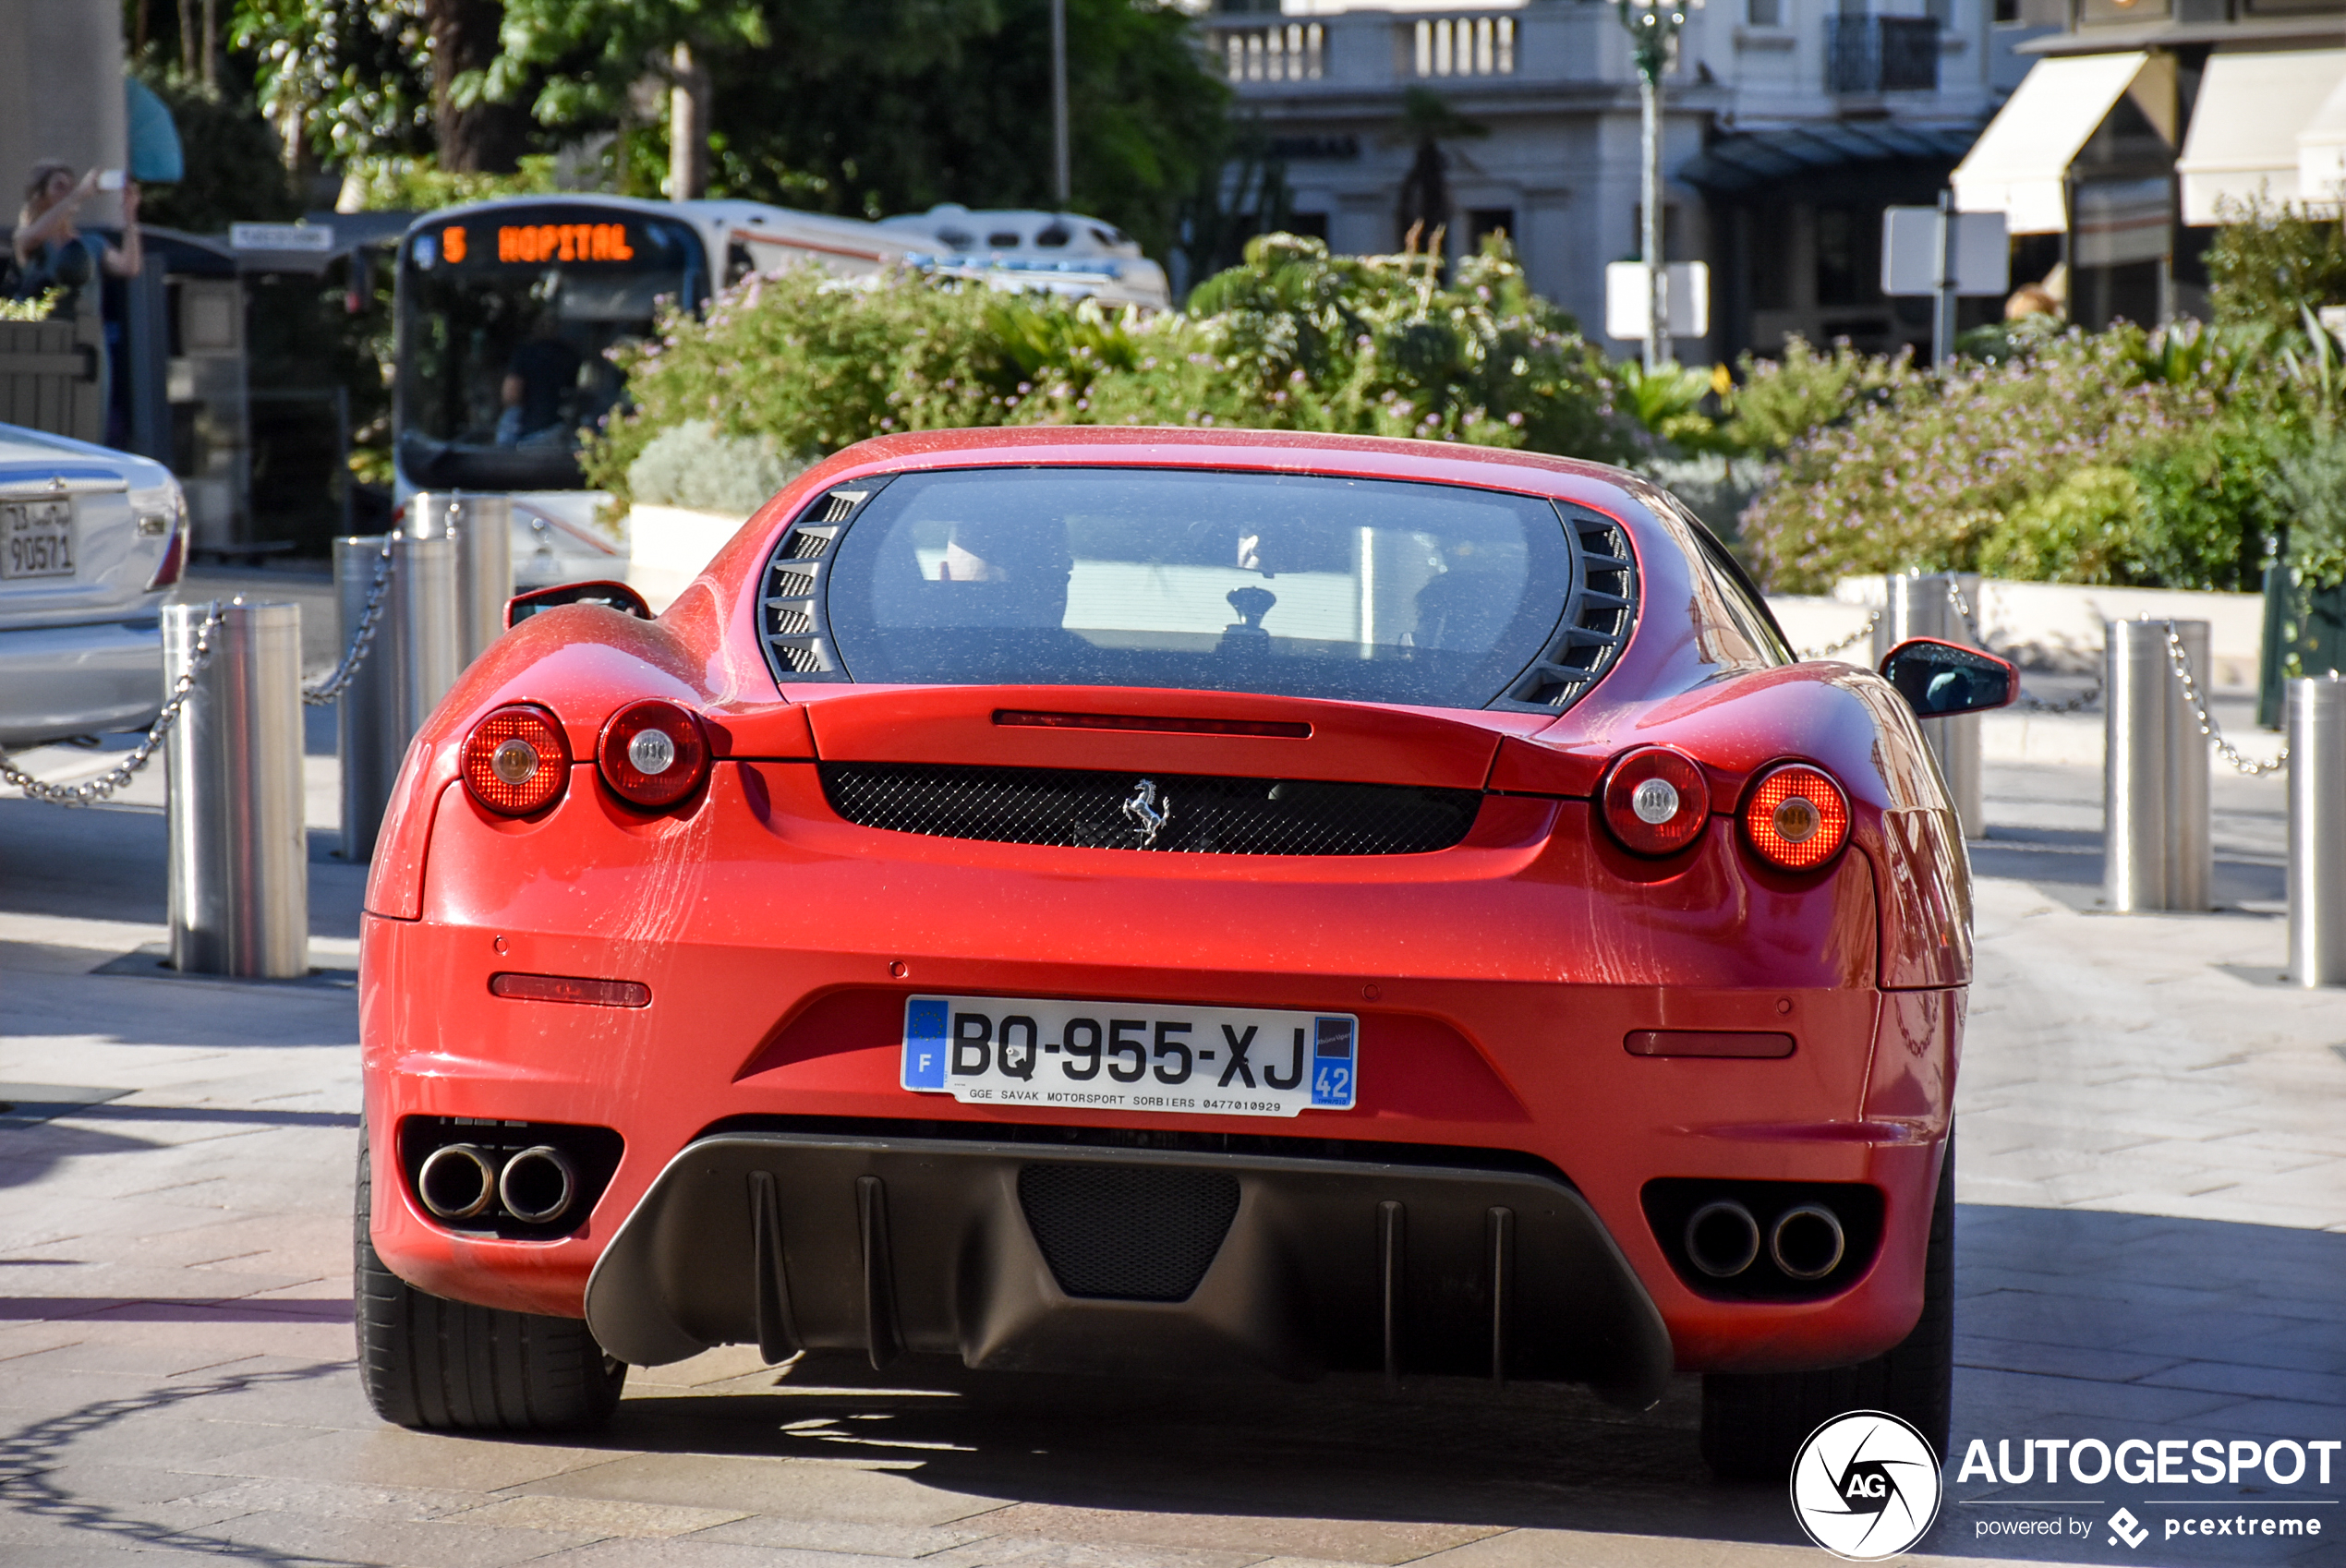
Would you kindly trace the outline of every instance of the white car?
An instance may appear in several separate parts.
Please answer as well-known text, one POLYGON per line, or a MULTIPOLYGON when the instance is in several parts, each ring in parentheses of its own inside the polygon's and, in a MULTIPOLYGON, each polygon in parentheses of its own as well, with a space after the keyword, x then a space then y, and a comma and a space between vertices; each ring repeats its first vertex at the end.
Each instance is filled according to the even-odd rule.
POLYGON ((144 458, 14 426, 0 424, 0 748, 16 749, 78 736, 142 729, 153 719, 163 702, 161 608, 185 566, 188 544, 188 515, 179 485, 165 466, 144 458))

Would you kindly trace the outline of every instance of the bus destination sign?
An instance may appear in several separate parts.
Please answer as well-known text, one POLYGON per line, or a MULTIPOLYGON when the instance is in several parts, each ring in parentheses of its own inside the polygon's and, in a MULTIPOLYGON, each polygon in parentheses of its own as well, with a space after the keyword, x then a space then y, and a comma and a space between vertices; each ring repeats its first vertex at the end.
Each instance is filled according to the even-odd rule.
MULTIPOLYGON (((538 264, 549 262, 623 262, 635 259, 636 252, 625 223, 617 223, 500 225, 495 230, 496 261, 502 263, 538 264)), ((472 257, 472 245, 466 225, 450 224, 441 230, 441 251, 448 262, 460 265, 472 257)))

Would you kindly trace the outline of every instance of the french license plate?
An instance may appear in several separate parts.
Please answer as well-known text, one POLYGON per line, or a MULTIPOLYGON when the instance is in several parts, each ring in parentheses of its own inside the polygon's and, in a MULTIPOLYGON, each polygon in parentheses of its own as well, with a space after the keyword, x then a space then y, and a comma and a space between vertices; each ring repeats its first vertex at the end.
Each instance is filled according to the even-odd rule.
POLYGON ((1353 1107, 1357 1088, 1359 1020, 1350 1015, 1044 999, 925 995, 907 1001, 901 1062, 901 1086, 910 1091, 949 1093, 960 1102, 1216 1115, 1294 1116, 1305 1109, 1345 1110, 1353 1107))
POLYGON ((74 503, 68 499, 0 504, 0 578, 10 579, 74 575, 74 503))

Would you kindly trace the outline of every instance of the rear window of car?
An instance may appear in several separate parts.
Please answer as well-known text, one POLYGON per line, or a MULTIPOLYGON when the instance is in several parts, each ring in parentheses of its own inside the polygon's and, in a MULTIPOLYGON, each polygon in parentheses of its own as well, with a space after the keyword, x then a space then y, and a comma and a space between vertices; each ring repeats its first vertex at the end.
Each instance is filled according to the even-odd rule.
POLYGON ((1574 560, 1557 512, 1544 500, 1439 485, 1309 476, 1119 469, 959 471, 899 476, 871 500, 839 545, 825 603, 839 659, 852 679, 866 682, 1107 685, 1233 691, 1443 706, 1484 706, 1542 651, 1565 606, 1574 560))

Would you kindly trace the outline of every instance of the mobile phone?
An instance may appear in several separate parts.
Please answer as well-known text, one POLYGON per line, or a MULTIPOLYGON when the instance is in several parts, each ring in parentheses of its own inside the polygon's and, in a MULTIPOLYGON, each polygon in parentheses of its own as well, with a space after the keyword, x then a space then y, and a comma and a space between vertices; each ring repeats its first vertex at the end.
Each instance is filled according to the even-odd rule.
POLYGON ((102 191, 113 192, 123 190, 126 183, 126 172, 118 168, 101 171, 97 180, 97 188, 102 191))

